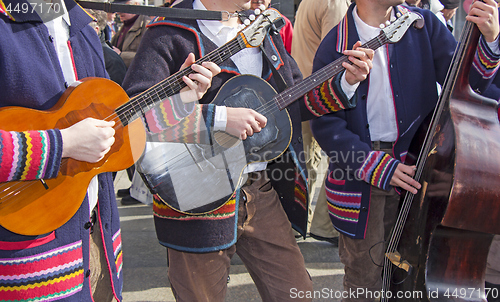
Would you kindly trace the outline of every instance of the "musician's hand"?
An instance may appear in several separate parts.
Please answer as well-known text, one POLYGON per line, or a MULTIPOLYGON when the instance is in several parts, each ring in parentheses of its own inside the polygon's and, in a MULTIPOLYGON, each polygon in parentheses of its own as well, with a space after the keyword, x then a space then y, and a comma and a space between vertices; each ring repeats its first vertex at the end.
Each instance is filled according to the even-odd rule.
POLYGON ((267 122, 267 118, 264 116, 251 109, 245 108, 240 108, 226 107, 227 111, 227 115, 226 132, 232 135, 240 138, 244 141, 248 136, 252 136, 256 132, 260 132, 267 122))
POLYGON ((466 20, 476 23, 479 29, 487 42, 493 42, 498 36, 500 32, 499 20, 498 11, 498 6, 495 0, 485 0, 481 1, 475 1, 471 6, 468 15, 466 16, 466 20))
POLYGON ((359 40, 353 47, 353 49, 344 51, 344 55, 348 56, 348 59, 354 64, 350 64, 346 62, 342 63, 343 67, 346 68, 345 79, 351 86, 366 79, 373 65, 372 61, 374 56, 374 51, 371 49, 361 48, 361 43, 359 40))
POLYGON ((400 187, 405 190, 415 194, 417 193, 417 189, 421 189, 421 185, 417 181, 412 178, 415 174, 415 166, 410 166, 400 163, 397 167, 395 172, 390 182, 391 185, 400 187))
POLYGON ((213 77, 220 73, 221 70, 219 66, 212 62, 203 62, 202 65, 194 64, 195 60, 195 57, 193 53, 190 53, 181 67, 181 71, 182 70, 187 67, 191 66, 191 68, 195 73, 189 75, 189 77, 185 76, 184 75, 183 80, 188 87, 183 88, 181 91, 181 98, 184 103, 194 102, 202 98, 205 93, 211 86, 211 82, 213 77))
POLYGON ((119 55, 121 54, 120 48, 119 50, 116 46, 112 46, 112 50, 119 55))
POLYGON ((63 141, 63 148, 62 157, 70 157, 77 160, 93 163, 97 162, 103 158, 109 151, 115 140, 114 136, 115 132, 113 128, 115 121, 109 121, 111 122, 91 118, 87 118, 75 124, 68 128, 62 129, 61 133, 63 141))

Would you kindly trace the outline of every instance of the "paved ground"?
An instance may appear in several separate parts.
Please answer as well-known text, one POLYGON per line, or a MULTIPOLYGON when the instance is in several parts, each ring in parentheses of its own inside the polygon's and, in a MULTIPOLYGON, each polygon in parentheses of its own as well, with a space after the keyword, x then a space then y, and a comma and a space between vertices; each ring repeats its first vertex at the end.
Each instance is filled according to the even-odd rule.
MULTIPOLYGON (((167 278, 166 249, 158 244, 155 233, 151 206, 145 205, 136 205, 122 206, 118 198, 119 211, 121 216, 122 235, 124 258, 124 287, 123 292, 124 302, 141 301, 175 301, 172 294, 167 278)), ((329 243, 317 241, 311 238, 305 240, 299 239, 298 244, 304 256, 307 268, 313 279, 314 289, 317 297, 312 301, 339 301, 334 294, 342 288, 343 267, 338 258, 338 249, 329 243)), ((232 266, 226 301, 235 302, 242 302, 261 301, 259 294, 241 260, 235 255, 231 262, 232 266)), ((119 172, 115 181, 116 189, 127 188, 130 184, 125 172, 119 172)))

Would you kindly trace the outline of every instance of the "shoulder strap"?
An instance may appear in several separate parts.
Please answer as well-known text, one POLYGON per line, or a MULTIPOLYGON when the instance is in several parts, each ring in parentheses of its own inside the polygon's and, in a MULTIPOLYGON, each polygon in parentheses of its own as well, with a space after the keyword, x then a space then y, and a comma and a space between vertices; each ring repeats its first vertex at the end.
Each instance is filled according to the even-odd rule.
MULTIPOLYGON (((278 89, 278 93, 279 93, 285 90, 288 86, 286 82, 280 73, 279 73, 270 59, 263 46, 264 43, 263 43, 259 46, 266 60, 272 71, 272 75, 275 80, 278 89)), ((279 35, 279 28, 278 28, 273 24, 271 24, 268 31, 268 35, 270 36, 275 35, 279 35)))

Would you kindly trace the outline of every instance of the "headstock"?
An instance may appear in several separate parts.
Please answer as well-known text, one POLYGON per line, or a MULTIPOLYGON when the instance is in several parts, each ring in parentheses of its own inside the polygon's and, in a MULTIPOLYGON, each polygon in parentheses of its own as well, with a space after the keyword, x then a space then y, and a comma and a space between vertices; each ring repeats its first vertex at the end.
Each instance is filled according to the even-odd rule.
POLYGON ((249 25, 239 32, 238 36, 243 42, 247 48, 260 46, 264 39, 267 34, 269 27, 274 26, 278 28, 284 25, 284 20, 280 13, 276 9, 270 8, 261 12, 249 25))
POLYGON ((387 39, 391 43, 395 43, 399 41, 403 37, 407 30, 411 25, 415 23, 415 27, 421 29, 424 25, 424 21, 423 17, 419 14, 409 11, 398 18, 392 23, 382 29, 387 39))

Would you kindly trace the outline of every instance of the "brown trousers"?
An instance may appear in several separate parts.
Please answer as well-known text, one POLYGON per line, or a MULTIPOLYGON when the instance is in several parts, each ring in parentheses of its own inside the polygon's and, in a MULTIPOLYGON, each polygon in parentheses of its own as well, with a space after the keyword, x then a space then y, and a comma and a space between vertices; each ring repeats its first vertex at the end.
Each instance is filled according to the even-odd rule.
POLYGON ((236 253, 244 263, 256 286, 263 301, 311 301, 309 300, 292 299, 293 293, 300 291, 312 291, 312 281, 305 267, 304 259, 294 237, 291 226, 283 209, 276 192, 271 186, 268 178, 262 173, 260 178, 250 185, 243 187, 245 197, 240 201, 238 214, 237 237, 237 243, 228 249, 207 253, 191 253, 168 249, 168 257, 169 263, 168 274, 172 290, 177 301, 196 302, 208 301, 213 302, 224 301, 226 294, 231 258, 236 253))
MULTIPOLYGON (((342 300, 343 302, 354 301, 367 302, 376 301, 371 297, 380 297, 376 292, 382 290, 382 279, 381 275, 384 262, 384 255, 386 248, 385 240, 389 237, 390 231, 396 220, 399 200, 399 196, 393 188, 388 192, 372 186, 371 191, 371 197, 367 227, 364 239, 353 239, 341 233, 339 237, 339 253, 340 259, 344 266, 345 273, 343 282, 344 286, 345 296, 342 300)), ((391 154, 393 150, 381 150, 391 154)))
POLYGON ((102 302, 117 301, 114 296, 111 285, 111 277, 108 269, 106 257, 104 250, 99 223, 97 220, 93 227, 93 231, 90 238, 90 258, 89 262, 90 274, 90 280, 93 300, 97 302, 102 302))

